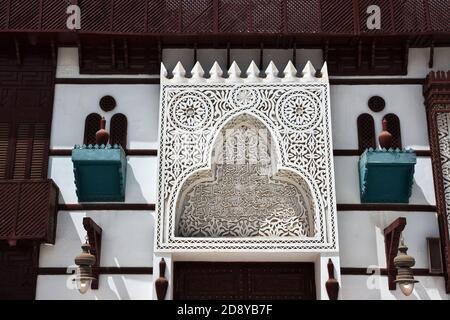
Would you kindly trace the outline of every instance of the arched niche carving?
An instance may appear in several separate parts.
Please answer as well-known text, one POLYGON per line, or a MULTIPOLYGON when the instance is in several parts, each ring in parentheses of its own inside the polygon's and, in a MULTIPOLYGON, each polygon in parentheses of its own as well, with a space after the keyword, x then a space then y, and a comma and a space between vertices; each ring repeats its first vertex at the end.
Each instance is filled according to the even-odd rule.
POLYGON ((226 237, 230 238, 269 237, 313 237, 316 233, 314 218, 314 202, 310 189, 302 177, 293 171, 279 168, 277 147, 271 133, 262 122, 255 117, 244 113, 229 120, 219 133, 213 145, 211 156, 211 169, 198 171, 188 177, 182 187, 177 200, 175 237, 226 237))

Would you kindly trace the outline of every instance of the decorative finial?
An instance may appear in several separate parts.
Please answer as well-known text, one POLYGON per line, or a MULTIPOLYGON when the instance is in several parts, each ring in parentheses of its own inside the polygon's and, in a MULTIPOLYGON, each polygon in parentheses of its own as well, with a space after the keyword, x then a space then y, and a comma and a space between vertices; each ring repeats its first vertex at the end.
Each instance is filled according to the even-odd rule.
POLYGON ((379 138, 380 147, 386 149, 387 149, 391 148, 392 144, 392 135, 388 130, 388 122, 386 118, 385 117, 382 121, 382 125, 383 131, 380 133, 379 138))
POLYGON ((105 129, 106 125, 106 121, 104 117, 102 117, 102 118, 100 121, 100 128, 96 133, 96 144, 99 145, 107 145, 109 140, 109 134, 105 129))

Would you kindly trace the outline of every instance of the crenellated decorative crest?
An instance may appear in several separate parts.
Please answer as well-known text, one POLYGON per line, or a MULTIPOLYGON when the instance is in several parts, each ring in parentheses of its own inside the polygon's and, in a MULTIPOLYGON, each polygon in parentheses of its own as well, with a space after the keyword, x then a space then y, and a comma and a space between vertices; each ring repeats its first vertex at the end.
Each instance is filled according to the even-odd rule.
POLYGON ((197 61, 191 71, 191 76, 188 77, 185 69, 181 62, 178 62, 170 75, 163 63, 161 63, 161 83, 167 84, 182 83, 204 83, 208 84, 225 82, 228 83, 257 83, 261 82, 268 83, 287 82, 308 83, 313 82, 324 83, 328 83, 328 71, 326 62, 318 73, 310 61, 307 62, 300 74, 290 60, 289 60, 281 75, 274 62, 270 61, 269 65, 263 73, 254 61, 251 62, 247 69, 241 69, 237 63, 233 61, 227 73, 224 73, 218 62, 214 63, 207 76, 201 64, 197 61), (244 73, 240 70, 246 70, 244 73))

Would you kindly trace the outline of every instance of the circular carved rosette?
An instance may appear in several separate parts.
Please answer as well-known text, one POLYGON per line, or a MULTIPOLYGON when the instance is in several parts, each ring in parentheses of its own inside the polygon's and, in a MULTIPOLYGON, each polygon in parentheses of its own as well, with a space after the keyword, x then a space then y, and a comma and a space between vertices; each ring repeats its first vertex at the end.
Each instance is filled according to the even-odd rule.
POLYGON ((285 127, 294 130, 302 130, 314 128, 319 123, 321 116, 321 112, 320 107, 321 103, 317 96, 313 93, 304 91, 294 90, 290 90, 282 95, 278 101, 276 110, 278 118, 285 127))
POLYGON ((237 108, 245 108, 245 109, 258 107, 261 101, 261 96, 258 90, 255 89, 250 87, 240 86, 238 86, 233 89, 232 93, 232 97, 233 101, 237 108))
POLYGON ((385 100, 382 97, 378 96, 372 96, 368 101, 368 106, 372 112, 380 112, 385 109, 386 104, 385 100))
POLYGON ((192 91, 187 92, 182 92, 176 95, 171 101, 169 107, 170 112, 169 116, 171 121, 176 128, 186 131, 194 131, 199 130, 207 126, 207 125, 211 119, 212 107, 210 102, 207 96, 200 92, 192 91))
POLYGON ((99 104, 101 109, 106 112, 112 111, 116 106, 116 103, 115 98, 109 95, 105 95, 107 96, 104 96, 100 99, 99 104))

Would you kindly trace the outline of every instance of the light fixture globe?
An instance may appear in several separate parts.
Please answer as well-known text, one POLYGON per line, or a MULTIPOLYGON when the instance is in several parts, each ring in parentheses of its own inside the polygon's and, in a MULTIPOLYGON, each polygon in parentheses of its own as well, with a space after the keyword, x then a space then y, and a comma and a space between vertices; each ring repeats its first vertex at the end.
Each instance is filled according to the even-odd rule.
POLYGON ((407 254, 408 247, 404 244, 403 239, 398 249, 399 253, 394 259, 394 264, 397 269, 397 274, 395 282, 398 284, 401 290, 405 296, 411 295, 414 289, 414 284, 418 282, 414 277, 413 272, 411 268, 415 265, 415 259, 411 256, 407 254))
POLYGON ((78 255, 75 259, 75 263, 79 266, 77 271, 77 275, 74 281, 76 281, 78 290, 81 294, 85 294, 89 290, 91 286, 92 280, 96 280, 92 275, 92 265, 94 265, 96 261, 96 257, 90 253, 90 245, 86 241, 81 247, 83 251, 82 253, 78 255))

